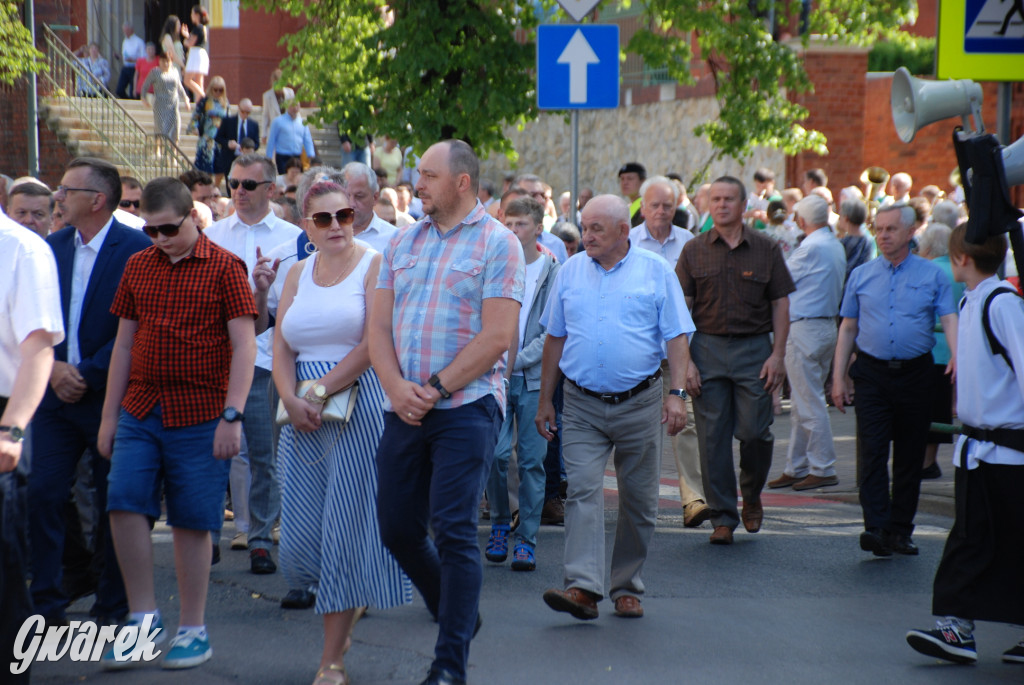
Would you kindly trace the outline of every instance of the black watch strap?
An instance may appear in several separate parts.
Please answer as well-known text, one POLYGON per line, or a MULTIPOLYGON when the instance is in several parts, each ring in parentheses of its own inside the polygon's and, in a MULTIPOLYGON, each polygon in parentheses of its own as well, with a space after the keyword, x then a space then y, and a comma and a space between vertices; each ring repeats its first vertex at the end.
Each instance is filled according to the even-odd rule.
POLYGON ((443 399, 448 399, 451 397, 451 393, 442 385, 436 373, 428 379, 428 384, 435 388, 440 394, 443 399))

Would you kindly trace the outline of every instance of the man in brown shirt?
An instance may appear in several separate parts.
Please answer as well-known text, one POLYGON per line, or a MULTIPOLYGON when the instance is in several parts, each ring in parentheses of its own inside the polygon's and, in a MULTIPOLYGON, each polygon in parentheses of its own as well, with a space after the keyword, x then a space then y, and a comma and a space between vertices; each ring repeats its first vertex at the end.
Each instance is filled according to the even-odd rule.
POLYGON ((748 533, 760 530, 763 514, 760 496, 770 470, 774 438, 769 428, 773 420, 771 394, 784 380, 784 356, 789 325, 788 294, 795 289, 780 249, 770 238, 742 224, 747 192, 739 179, 726 176, 715 180, 708 195, 714 227, 686 243, 675 268, 697 329, 691 342, 692 358, 686 388, 693 400, 704 487, 714 529, 711 544, 730 544, 741 516, 737 509, 736 478, 733 465, 732 438, 740 440, 740 487, 743 497, 742 520, 748 533))

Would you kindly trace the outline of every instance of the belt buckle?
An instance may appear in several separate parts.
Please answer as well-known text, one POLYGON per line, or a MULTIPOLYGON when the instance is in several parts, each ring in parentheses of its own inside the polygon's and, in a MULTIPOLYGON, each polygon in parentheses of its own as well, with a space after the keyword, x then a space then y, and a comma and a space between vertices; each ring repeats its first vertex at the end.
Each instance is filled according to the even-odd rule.
POLYGON ((892 370, 901 370, 903 367, 903 360, 889 360, 887 363, 888 368, 892 370))
POLYGON ((602 393, 599 397, 602 401, 607 403, 614 404, 618 404, 618 399, 617 395, 610 393, 602 393))

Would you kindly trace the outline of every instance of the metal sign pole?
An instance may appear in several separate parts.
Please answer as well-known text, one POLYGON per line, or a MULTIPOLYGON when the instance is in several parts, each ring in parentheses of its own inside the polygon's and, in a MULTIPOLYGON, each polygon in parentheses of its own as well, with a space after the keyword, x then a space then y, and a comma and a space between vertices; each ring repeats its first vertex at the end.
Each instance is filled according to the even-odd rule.
POLYGON ((566 217, 567 221, 575 225, 578 223, 576 212, 578 207, 579 189, 579 110, 575 109, 571 111, 571 125, 572 129, 571 138, 572 153, 571 182, 571 190, 570 207, 566 217))
MULTIPOLYGON (((28 139, 27 143, 28 151, 28 176, 39 177, 39 150, 37 105, 38 89, 38 82, 36 72, 31 70, 28 81, 27 106, 28 139)), ((31 45, 36 46, 36 33, 34 13, 34 0, 27 0, 26 5, 26 23, 31 35, 31 45)))

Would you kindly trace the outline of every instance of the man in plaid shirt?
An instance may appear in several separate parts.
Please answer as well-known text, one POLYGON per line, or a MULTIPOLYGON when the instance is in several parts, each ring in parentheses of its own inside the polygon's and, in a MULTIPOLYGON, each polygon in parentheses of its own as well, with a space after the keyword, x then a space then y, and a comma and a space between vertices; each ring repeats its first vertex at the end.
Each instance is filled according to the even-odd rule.
MULTIPOLYGON (((214 244, 197 230, 197 217, 188 188, 177 179, 159 178, 148 184, 142 193, 141 212, 153 245, 130 258, 110 311, 121 318, 112 356, 98 444, 102 456, 112 457, 108 496, 111 527, 128 597, 132 624, 152 628, 140 631, 140 638, 160 642, 165 636, 154 594, 150 522, 161 515, 160 492, 165 491, 168 524, 172 527, 181 603, 180 627, 163 662, 163 668, 187 668, 201 664, 212 655, 203 619, 211 560, 210 531, 219 530, 231 459, 239 450, 244 404, 252 380, 256 349, 254 319, 257 313, 243 261, 214 244)), ((105 668, 118 669, 141 663, 111 649, 101 658, 105 668)))
POLYGON ((464 683, 470 642, 479 625, 478 606, 483 573, 476 534, 478 501, 491 463, 505 408, 504 372, 508 348, 518 348, 518 314, 524 294, 525 260, 518 238, 489 215, 477 198, 480 163, 471 148, 463 141, 451 140, 432 145, 421 158, 416 190, 423 203, 426 218, 394 235, 384 253, 369 327, 371 360, 388 397, 384 433, 377 452, 379 485, 378 513, 383 541, 416 586, 439 625, 434 661, 424 685, 464 683), (428 536, 428 522, 435 536, 428 536))

